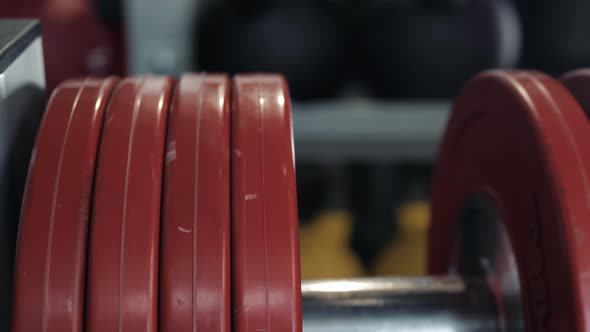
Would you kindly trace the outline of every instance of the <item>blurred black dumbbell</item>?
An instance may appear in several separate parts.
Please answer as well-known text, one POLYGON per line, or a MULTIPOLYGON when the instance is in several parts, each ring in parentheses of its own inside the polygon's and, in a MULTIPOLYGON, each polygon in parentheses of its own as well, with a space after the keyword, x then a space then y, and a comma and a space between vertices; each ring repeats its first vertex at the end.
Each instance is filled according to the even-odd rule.
POLYGON ((590 1, 584 0, 515 0, 522 19, 524 36, 524 46, 521 66, 529 68, 535 68, 556 75, 560 75, 565 72, 577 68, 590 66, 590 41, 587 36, 590 29, 590 1))
POLYGON ((94 10, 99 19, 107 26, 111 28, 119 28, 122 26, 123 18, 123 5, 121 0, 93 0, 94 10))
POLYGON ((347 77, 347 54, 346 35, 342 33, 341 22, 335 17, 333 12, 311 0, 286 0, 262 1, 243 1, 216 2, 202 9, 197 29, 197 52, 198 66, 200 70, 237 72, 268 71, 283 73, 288 79, 292 96, 296 99, 309 99, 329 97, 337 93, 347 77))
POLYGON ((423 0, 411 2, 373 0, 366 3, 364 7, 362 28, 363 34, 365 77, 377 96, 388 98, 396 97, 405 98, 448 98, 454 96, 464 81, 477 72, 489 68, 514 66, 519 59, 521 40, 520 21, 514 5, 509 0, 457 0, 439 1, 423 0))

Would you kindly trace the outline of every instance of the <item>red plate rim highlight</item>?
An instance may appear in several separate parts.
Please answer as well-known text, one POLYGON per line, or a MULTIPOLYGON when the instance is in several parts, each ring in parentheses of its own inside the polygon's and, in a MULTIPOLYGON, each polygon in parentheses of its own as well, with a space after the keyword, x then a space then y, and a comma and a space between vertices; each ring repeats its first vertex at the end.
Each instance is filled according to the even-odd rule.
POLYGON ((140 78, 128 78, 122 81, 114 92, 106 114, 99 154, 92 214, 89 259, 88 298, 87 303, 86 328, 90 331, 122 330, 129 331, 155 331, 157 327, 158 295, 157 291, 158 273, 161 188, 166 123, 173 81, 164 77, 145 76, 140 78))
POLYGON ((36 142, 34 155, 31 160, 20 223, 14 295, 13 318, 13 331, 80 331, 83 325, 88 219, 88 212, 90 207, 96 155, 103 114, 117 80, 113 78, 101 79, 88 78, 81 80, 72 80, 62 83, 54 92, 48 104, 36 142))
POLYGON ((301 331, 301 309, 298 234, 293 146, 289 93, 285 80, 280 75, 237 75, 233 81, 232 134, 232 286, 234 330, 249 331, 256 329, 271 331, 301 331))

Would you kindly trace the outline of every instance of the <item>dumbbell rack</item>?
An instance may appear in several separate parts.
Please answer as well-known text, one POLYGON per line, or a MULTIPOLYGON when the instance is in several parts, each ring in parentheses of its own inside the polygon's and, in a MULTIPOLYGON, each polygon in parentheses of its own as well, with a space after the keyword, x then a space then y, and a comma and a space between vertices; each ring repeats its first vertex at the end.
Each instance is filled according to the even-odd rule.
POLYGON ((305 331, 413 330, 492 331, 588 331, 590 318, 585 308, 590 308, 588 244, 585 237, 590 229, 590 145, 590 125, 577 101, 586 101, 590 74, 584 70, 565 75, 562 83, 541 73, 528 71, 494 71, 481 74, 469 82, 456 100, 439 155, 434 189, 429 265, 433 277, 413 278, 320 280, 299 282, 299 270, 294 157, 289 93, 285 81, 278 75, 239 75, 231 79, 223 74, 186 74, 177 79, 155 76, 72 79, 61 84, 52 94, 39 129, 31 131, 37 138, 28 173, 21 212, 13 283, 1 284, 13 297, 1 323, 15 331, 143 331, 166 330, 305 331))

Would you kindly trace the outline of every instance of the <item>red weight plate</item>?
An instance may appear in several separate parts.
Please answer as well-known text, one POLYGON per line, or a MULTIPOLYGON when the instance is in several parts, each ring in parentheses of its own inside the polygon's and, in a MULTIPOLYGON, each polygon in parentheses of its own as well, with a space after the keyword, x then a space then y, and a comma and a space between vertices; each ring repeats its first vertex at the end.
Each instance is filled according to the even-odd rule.
POLYGON ((169 78, 148 77, 124 79, 114 92, 107 111, 100 145, 93 203, 90 239, 88 288, 86 326, 89 331, 157 331, 157 295, 161 189, 165 133, 168 108, 173 83, 169 78))
POLYGON ((433 218, 430 239, 430 270, 434 273, 446 273, 451 260, 459 211, 467 197, 476 192, 484 192, 494 199, 508 233, 518 266, 527 331, 587 331, 590 327, 590 278, 590 261, 587 257, 590 247, 586 237, 590 232, 590 187, 588 181, 590 158, 590 127, 579 105, 560 83, 540 73, 492 71, 480 75, 468 83, 457 99, 444 139, 438 162, 433 192, 433 218))
POLYGON ((160 294, 160 331, 229 331, 231 327, 230 308, 229 242, 230 238, 229 222, 230 218, 229 167, 229 98, 230 84, 227 75, 184 75, 176 87, 169 116, 164 185, 164 200, 162 226, 160 294))
POLYGON ((113 77, 105 80, 97 79, 74 80, 63 83, 54 91, 38 134, 34 154, 31 161, 21 216, 16 263, 13 315, 13 331, 81 331, 83 327, 84 295, 88 226, 88 216, 91 198, 97 148, 104 111, 116 81, 113 77))
POLYGON ((580 69, 567 73, 561 77, 561 81, 576 99, 588 117, 590 114, 590 69, 580 69))
POLYGON ((286 83, 282 77, 277 75, 240 75, 233 79, 232 134, 232 272, 233 326, 235 331, 267 331, 272 332, 301 331, 301 306, 297 212, 292 131, 291 126, 290 100, 286 83))

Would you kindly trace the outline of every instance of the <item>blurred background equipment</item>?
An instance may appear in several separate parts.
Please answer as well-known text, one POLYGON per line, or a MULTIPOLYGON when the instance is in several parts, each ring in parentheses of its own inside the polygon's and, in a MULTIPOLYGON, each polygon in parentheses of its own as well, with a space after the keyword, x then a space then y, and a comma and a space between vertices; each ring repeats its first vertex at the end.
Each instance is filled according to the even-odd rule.
POLYGON ((590 44, 586 37, 586 33, 590 28, 590 22, 588 18, 590 14, 590 2, 582 0, 567 0, 561 1, 541 0, 537 1, 529 0, 514 0, 522 18, 523 30, 523 51, 519 65, 528 68, 537 68, 555 75, 559 75, 575 68, 588 66, 590 57, 590 44))
POLYGON ((433 6, 434 1, 428 1, 428 7, 419 2, 412 5, 400 6, 388 1, 366 1, 362 12, 363 22, 360 28, 363 34, 362 43, 365 56, 363 63, 367 66, 365 73, 372 90, 376 96, 388 98, 452 98, 467 79, 481 70, 492 68, 510 68, 518 63, 521 45, 521 36, 520 21, 515 8, 509 0, 466 0, 464 1, 442 1, 438 4, 449 3, 445 6, 433 6))
POLYGON ((349 241, 352 230, 352 220, 350 215, 344 211, 333 212, 330 211, 321 213, 312 223, 300 226, 300 244, 301 274, 302 278, 336 278, 341 277, 348 278, 359 277, 365 275, 363 265, 355 252, 350 248, 349 241))
POLYGON ((0 14, 3 18, 36 18, 40 20, 43 32, 44 58, 48 92, 54 89, 57 84, 68 78, 88 75, 101 76, 112 74, 122 75, 125 71, 125 53, 124 38, 117 7, 121 3, 113 0, 103 1, 79 0, 24 0, 22 1, 9 1, 3 4, 0 14))
POLYGON ((341 88, 350 70, 349 54, 348 48, 354 45, 354 41, 348 40, 342 25, 336 18, 334 13, 319 5, 322 1, 304 0, 285 0, 281 1, 252 1, 258 5, 246 7, 241 1, 218 1, 208 6, 204 6, 198 18, 196 43, 198 68, 208 71, 227 71, 231 73, 256 71, 263 72, 279 72, 284 74, 290 83, 291 93, 295 98, 304 100, 333 97, 341 88))

